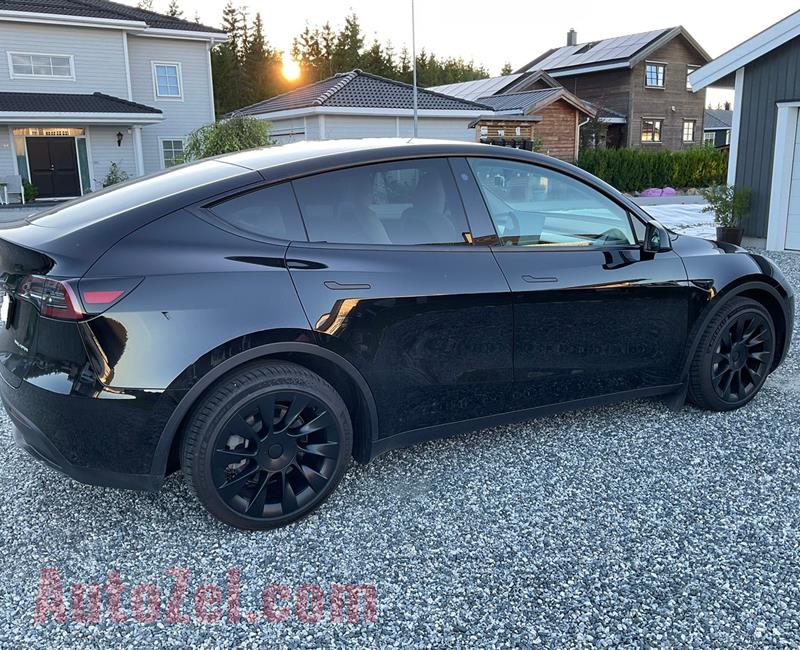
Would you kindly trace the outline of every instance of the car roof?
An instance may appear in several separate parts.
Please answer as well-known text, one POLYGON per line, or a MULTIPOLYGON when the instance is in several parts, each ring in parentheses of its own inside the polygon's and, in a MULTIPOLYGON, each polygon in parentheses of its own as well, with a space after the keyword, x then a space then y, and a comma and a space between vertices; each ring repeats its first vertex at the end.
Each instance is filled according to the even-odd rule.
MULTIPOLYGON (((315 160, 320 160, 319 169, 330 167, 338 159, 347 164, 356 164, 400 157, 407 157, 441 155, 449 156, 458 155, 487 155, 489 148, 485 144, 433 139, 379 138, 370 138, 317 141, 304 141, 288 144, 255 149, 219 156, 216 160, 258 171, 262 171, 295 163, 308 163, 315 160)), ((499 148, 491 148, 496 157, 504 157, 499 148)))

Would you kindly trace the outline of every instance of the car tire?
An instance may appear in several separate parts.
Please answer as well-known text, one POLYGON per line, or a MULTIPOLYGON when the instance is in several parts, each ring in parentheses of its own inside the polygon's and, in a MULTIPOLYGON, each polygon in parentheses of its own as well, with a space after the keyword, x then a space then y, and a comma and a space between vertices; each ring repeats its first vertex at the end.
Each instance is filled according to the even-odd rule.
POLYGON ((735 297, 724 304, 713 317, 701 336, 690 367, 688 393, 689 400, 700 408, 716 411, 727 411, 743 407, 758 393, 772 368, 776 345, 776 335, 773 321, 769 313, 760 303, 747 298, 735 297))
POLYGON ((346 405, 335 389, 318 375, 297 364, 280 361, 263 361, 246 365, 224 377, 207 392, 191 414, 181 446, 181 464, 188 484, 202 504, 217 519, 241 529, 260 530, 283 526, 310 513, 332 493, 342 478, 352 452, 352 424, 346 405))

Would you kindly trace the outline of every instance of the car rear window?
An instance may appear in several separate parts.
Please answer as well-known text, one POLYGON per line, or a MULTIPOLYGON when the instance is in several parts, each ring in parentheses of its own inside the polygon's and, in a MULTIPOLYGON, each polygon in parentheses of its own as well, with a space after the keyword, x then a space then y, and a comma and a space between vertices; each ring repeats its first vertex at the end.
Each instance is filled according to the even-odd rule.
POLYGON ((290 183, 284 183, 249 192, 217 203, 210 207, 209 211, 223 221, 239 230, 260 236, 290 241, 306 241, 306 234, 290 183))

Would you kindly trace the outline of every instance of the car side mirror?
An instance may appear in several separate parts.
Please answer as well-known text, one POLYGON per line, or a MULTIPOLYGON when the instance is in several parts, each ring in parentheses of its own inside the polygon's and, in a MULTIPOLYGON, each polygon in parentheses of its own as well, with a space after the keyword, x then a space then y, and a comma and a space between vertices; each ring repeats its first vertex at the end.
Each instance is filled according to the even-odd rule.
POLYGON ((649 253, 665 252, 673 249, 672 248, 668 230, 655 220, 647 221, 643 246, 643 251, 649 253))

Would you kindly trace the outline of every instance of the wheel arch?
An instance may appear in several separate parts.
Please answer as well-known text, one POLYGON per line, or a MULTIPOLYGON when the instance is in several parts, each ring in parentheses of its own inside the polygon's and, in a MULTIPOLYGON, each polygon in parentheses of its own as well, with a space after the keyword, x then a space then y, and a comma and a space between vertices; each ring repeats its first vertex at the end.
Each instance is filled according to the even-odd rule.
POLYGON ((259 360, 278 360, 294 362, 311 370, 333 385, 343 398, 350 412, 354 427, 353 456, 358 462, 367 462, 372 456, 373 441, 377 438, 378 417, 374 398, 366 381, 356 367, 338 354, 312 343, 300 342, 276 342, 257 346, 244 350, 220 363, 205 374, 190 388, 177 404, 160 435, 151 466, 151 475, 163 478, 174 468, 184 427, 194 407, 208 390, 221 378, 244 364, 259 360))
POLYGON ((715 294, 696 319, 689 337, 690 343, 688 347, 681 376, 683 383, 687 380, 689 370, 703 332, 715 315, 731 298, 738 297, 750 298, 763 305, 769 312, 776 330, 776 338, 778 346, 771 371, 775 369, 782 361, 788 349, 791 334, 789 330, 791 323, 786 302, 788 298, 777 283, 773 285, 767 278, 751 277, 729 285, 719 292, 715 294))

